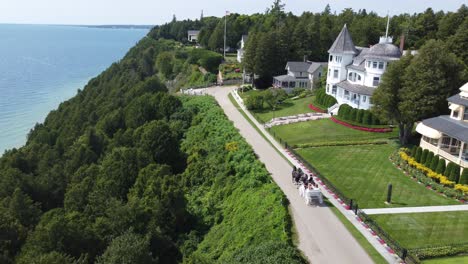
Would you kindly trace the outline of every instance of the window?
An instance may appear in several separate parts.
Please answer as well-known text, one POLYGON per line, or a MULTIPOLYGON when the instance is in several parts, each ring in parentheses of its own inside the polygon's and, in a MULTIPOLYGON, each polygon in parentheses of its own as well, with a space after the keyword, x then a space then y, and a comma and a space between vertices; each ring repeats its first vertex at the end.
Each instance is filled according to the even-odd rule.
POLYGON ((457 118, 458 118, 459 114, 459 112, 460 111, 457 110, 453 111, 452 117, 457 118))
POLYGON ((363 102, 366 102, 367 98, 367 96, 363 96, 363 102))
POLYGON ((332 62, 333 60, 333 55, 330 55, 330 57, 329 61, 332 62))
POLYGON ((330 76, 331 70, 332 69, 328 69, 328 76, 330 76))
POLYGON ((373 67, 372 65, 373 68, 377 68, 377 62, 375 60, 373 63, 373 67))
POLYGON ((370 68, 371 66, 371 61, 367 61, 367 67, 370 68))
POLYGON ((334 76, 333 76, 335 79, 339 77, 339 72, 336 68, 334 71, 334 76))
POLYGON ((326 92, 329 93, 330 93, 330 88, 329 83, 326 87, 326 92))
POLYGON ((423 140, 426 142, 431 144, 432 145, 437 146, 438 144, 438 139, 434 139, 424 136, 423 135, 423 140))
POLYGON ((357 75, 358 82, 359 81, 361 81, 361 75, 357 75))
POLYGON ((319 72, 318 75, 319 78, 323 77, 322 76, 322 72, 319 72))
POLYGON ((336 95, 337 91, 337 87, 338 86, 334 85, 332 87, 332 94, 336 95))
POLYGON ((378 67, 379 69, 383 69, 384 67, 384 62, 379 62, 378 67))
POLYGON ((462 120, 468 121, 468 107, 465 107, 464 114, 464 119, 462 120))
POLYGON ((341 63, 342 61, 342 57, 341 56, 337 56, 336 55, 335 60, 337 63, 341 63))
POLYGON ((348 75, 348 80, 351 80, 352 82, 353 78, 353 74, 351 71, 348 75))
POLYGON ((294 88, 295 86, 295 82, 290 82, 289 85, 290 88, 294 88))
POLYGON ((348 100, 350 99, 350 95, 349 97, 350 94, 349 91, 345 90, 344 93, 344 97, 347 101, 348 100))
POLYGON ((374 77, 373 80, 373 86, 378 86, 380 81, 380 78, 378 77, 374 77))

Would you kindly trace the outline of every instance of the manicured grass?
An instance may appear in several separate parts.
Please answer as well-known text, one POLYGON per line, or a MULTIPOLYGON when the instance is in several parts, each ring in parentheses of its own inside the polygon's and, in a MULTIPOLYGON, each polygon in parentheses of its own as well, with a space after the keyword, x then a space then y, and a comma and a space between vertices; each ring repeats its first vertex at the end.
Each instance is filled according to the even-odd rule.
POLYGON ((388 138, 397 137, 397 130, 389 133, 375 133, 356 130, 337 124, 328 119, 322 119, 313 121, 303 122, 280 126, 276 126, 271 129, 275 134, 292 145, 311 143, 324 142, 330 141, 331 142, 353 141, 360 140, 386 139, 388 138))
POLYGON ((459 264, 468 263, 468 256, 459 256, 455 257, 441 258, 426 260, 421 263, 425 264, 459 264))
POLYGON ((408 214, 398 214, 378 215, 372 216, 380 226, 404 247, 409 248, 417 248, 457 243, 468 243, 468 211, 461 211, 459 212, 418 213, 408 214))
POLYGON ((343 224, 363 248, 371 258, 376 264, 386 264, 387 262, 380 254, 369 242, 356 228, 348 219, 345 218, 337 208, 332 206, 330 208, 334 213, 337 217, 343 224))
MULTIPOLYGON (((264 105, 265 109, 261 110, 254 110, 250 111, 256 118, 260 122, 264 123, 268 122, 275 117, 281 117, 294 115, 313 112, 308 106, 312 102, 313 97, 305 97, 307 98, 302 98, 294 100, 290 99, 285 100, 282 104, 278 105, 274 112, 266 103, 264 105)), ((259 91, 252 90, 241 94, 243 93, 239 93, 241 97, 245 100, 248 96, 259 91)))
POLYGON ((358 202, 359 208, 405 207, 410 206, 444 205, 453 204, 459 204, 457 201, 441 196, 410 179, 394 166, 388 159, 389 155, 398 147, 391 144, 381 145, 345 146, 329 147, 318 147, 314 148, 298 149, 299 154, 317 168, 321 174, 330 180, 346 197, 351 198, 358 202), (387 187, 390 182, 393 186, 392 204, 387 206, 385 203, 387 192, 387 187))

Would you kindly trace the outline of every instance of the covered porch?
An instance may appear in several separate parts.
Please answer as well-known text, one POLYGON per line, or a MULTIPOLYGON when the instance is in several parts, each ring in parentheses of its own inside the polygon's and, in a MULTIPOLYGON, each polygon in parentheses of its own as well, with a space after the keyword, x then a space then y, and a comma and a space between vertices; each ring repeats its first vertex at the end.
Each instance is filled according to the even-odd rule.
POLYGON ((425 125, 421 122, 416 129, 418 133, 422 134, 421 147, 429 150, 449 161, 455 163, 459 165, 463 168, 468 168, 468 142, 462 141, 456 138, 443 133, 425 125))
POLYGON ((310 83, 308 79, 306 78, 297 78, 290 75, 280 75, 282 76, 277 76, 273 78, 273 86, 276 88, 292 89, 295 88, 310 88, 310 83))

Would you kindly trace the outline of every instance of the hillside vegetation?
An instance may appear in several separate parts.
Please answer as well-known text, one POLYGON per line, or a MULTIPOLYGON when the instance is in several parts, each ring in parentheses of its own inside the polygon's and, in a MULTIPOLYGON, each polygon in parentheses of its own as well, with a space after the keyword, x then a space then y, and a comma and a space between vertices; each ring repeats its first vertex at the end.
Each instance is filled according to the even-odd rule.
POLYGON ((290 222, 285 198, 247 144, 228 120, 212 98, 189 98, 170 95, 160 78, 166 73, 157 65, 162 55, 174 56, 175 65, 171 77, 188 78, 192 69, 204 64, 208 70, 217 56, 207 51, 193 51, 182 47, 176 42, 145 37, 123 59, 89 82, 87 86, 73 98, 61 104, 58 109, 50 113, 43 124, 39 124, 29 133, 27 143, 23 148, 7 151, 0 160, 0 263, 268 263, 304 263, 303 259, 291 243, 290 222))

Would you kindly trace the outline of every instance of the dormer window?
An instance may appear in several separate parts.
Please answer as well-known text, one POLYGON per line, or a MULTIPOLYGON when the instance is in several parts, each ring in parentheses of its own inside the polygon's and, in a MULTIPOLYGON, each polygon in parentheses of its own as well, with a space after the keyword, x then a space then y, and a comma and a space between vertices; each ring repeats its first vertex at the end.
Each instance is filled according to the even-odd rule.
POLYGON ((457 110, 453 111, 452 116, 454 118, 458 118, 459 114, 459 112, 460 111, 457 110))

